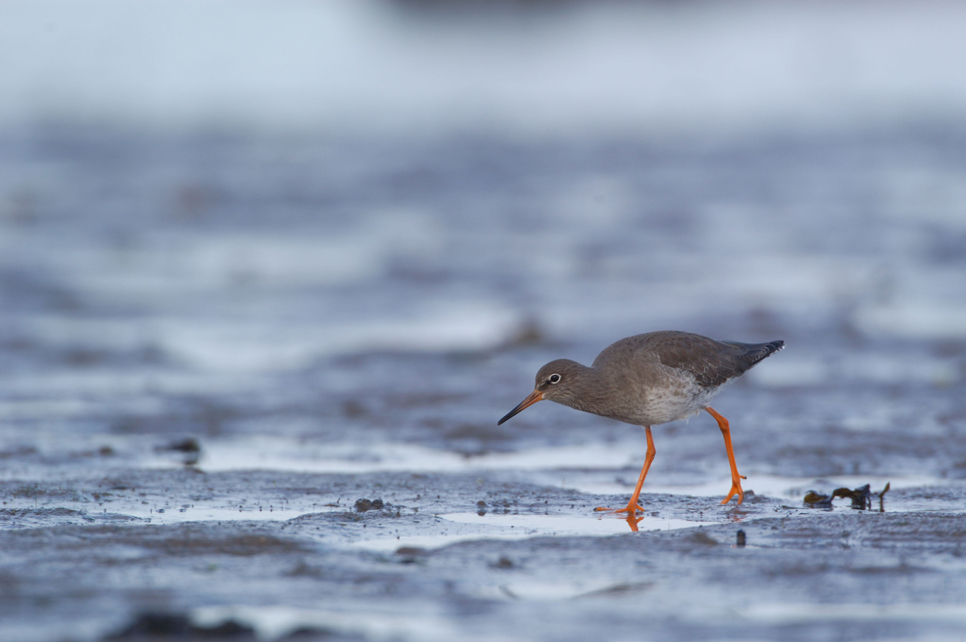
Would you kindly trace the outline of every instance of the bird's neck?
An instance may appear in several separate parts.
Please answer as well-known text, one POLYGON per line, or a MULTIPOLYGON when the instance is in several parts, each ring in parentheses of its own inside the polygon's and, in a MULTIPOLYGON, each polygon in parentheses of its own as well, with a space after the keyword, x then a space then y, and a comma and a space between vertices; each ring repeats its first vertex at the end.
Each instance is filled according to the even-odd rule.
POLYGON ((569 394, 564 398, 557 401, 577 410, 607 416, 608 401, 611 395, 612 385, 598 368, 579 365, 581 369, 577 383, 569 390, 569 394))

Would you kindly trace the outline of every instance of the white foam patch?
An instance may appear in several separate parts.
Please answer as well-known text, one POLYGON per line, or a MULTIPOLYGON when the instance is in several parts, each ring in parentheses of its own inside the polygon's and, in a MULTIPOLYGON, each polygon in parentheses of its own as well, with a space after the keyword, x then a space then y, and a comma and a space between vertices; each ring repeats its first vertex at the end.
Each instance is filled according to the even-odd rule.
MULTIPOLYGON (((371 539, 355 542, 352 547, 385 552, 394 551, 401 547, 414 547, 432 549, 460 542, 484 539, 516 540, 547 536, 602 536, 624 534, 632 531, 625 516, 608 513, 572 516, 568 515, 486 514, 482 516, 476 513, 437 514, 442 521, 438 525, 439 532, 433 534, 371 539)), ((715 523, 645 516, 636 526, 639 532, 686 529, 715 523)))
POLYGON ((310 233, 287 233, 221 232, 216 235, 195 235, 153 233, 145 236, 135 249, 94 248, 65 243, 57 252, 47 252, 38 259, 51 268, 66 268, 65 274, 79 290, 102 301, 130 303, 133 299, 149 304, 183 301, 184 296, 240 285, 248 290, 294 288, 352 284, 379 276, 394 258, 433 256, 441 243, 439 223, 419 211, 367 211, 355 225, 346 229, 329 229, 326 234, 310 233), (84 272, 71 271, 70 266, 86 265, 84 272))
POLYGON ((166 324, 159 334, 158 343, 170 353, 203 369, 224 372, 258 372, 301 367, 323 356, 369 350, 480 350, 492 348, 504 342, 520 322, 517 314, 494 302, 467 301, 430 305, 417 315, 395 319, 375 318, 343 323, 328 321, 323 329, 319 324, 289 324, 283 333, 272 323, 252 323, 241 320, 207 319, 186 319, 166 324))
MULTIPOLYGON (((430 303, 420 311, 390 319, 383 317, 364 318, 353 322, 330 319, 318 322, 285 320, 283 332, 277 320, 269 316, 158 316, 146 323, 136 318, 123 321, 39 315, 20 318, 21 324, 40 341, 62 346, 79 345, 95 348, 128 350, 149 346, 158 347, 167 355, 203 371, 213 371, 233 377, 302 367, 321 357, 366 350, 469 351, 490 349, 505 342, 521 324, 519 315, 500 303, 484 300, 451 301, 430 303)), ((80 382, 97 380, 97 369, 92 369, 75 378, 80 382)), ((151 372, 135 374, 134 382, 164 376, 151 372)), ((130 382, 118 382, 126 388, 132 387, 130 382)), ((116 378, 129 376, 108 374, 116 378)))
MULTIPOLYGON (((411 444, 383 443, 375 451, 362 445, 313 443, 292 438, 254 435, 239 439, 215 439, 206 441, 198 467, 207 472, 250 470, 269 470, 331 474, 359 474, 403 471, 453 473, 490 470, 535 470, 565 468, 600 469, 619 468, 633 461, 615 453, 613 446, 592 445, 534 449, 519 452, 497 453, 468 457, 455 452, 439 450, 411 444)), ((161 468, 179 467, 179 463, 166 458, 148 461, 148 467, 161 468)))
MULTIPOLYGON (((617 470, 640 463, 636 456, 622 456, 612 444, 533 449, 508 453, 492 453, 473 457, 411 444, 382 444, 376 453, 360 445, 338 444, 314 444, 293 438, 253 435, 242 439, 221 439, 207 441, 198 467, 207 472, 263 470, 325 474, 364 474, 385 472, 460 473, 482 472, 489 470, 542 471, 541 482, 588 494, 627 495, 633 488, 633 483, 624 484, 613 481, 599 481, 601 471, 617 470), (556 470, 573 471, 563 476, 545 473, 556 470)), ((889 483, 893 489, 930 486, 949 486, 949 480, 925 476, 842 475, 823 477, 793 477, 751 474, 743 483, 744 490, 771 497, 801 497, 808 490, 827 492, 839 487, 855 488, 868 483, 876 493, 889 483)), ((695 484, 667 484, 646 482, 642 493, 710 497, 723 497, 731 487, 730 478, 718 478, 695 484)), ((183 465, 172 458, 156 458, 145 463, 150 468, 174 468, 183 465)))

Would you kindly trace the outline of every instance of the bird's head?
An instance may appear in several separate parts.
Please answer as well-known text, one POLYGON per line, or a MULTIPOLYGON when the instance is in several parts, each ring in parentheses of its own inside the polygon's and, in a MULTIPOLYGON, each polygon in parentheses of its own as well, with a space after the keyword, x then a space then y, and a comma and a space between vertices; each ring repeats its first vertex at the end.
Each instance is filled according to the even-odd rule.
POLYGON ((559 359, 550 362, 540 368, 535 379, 535 387, 532 393, 499 421, 499 426, 523 410, 539 401, 546 399, 567 405, 571 405, 568 401, 573 398, 580 371, 587 368, 576 362, 566 359, 559 359))

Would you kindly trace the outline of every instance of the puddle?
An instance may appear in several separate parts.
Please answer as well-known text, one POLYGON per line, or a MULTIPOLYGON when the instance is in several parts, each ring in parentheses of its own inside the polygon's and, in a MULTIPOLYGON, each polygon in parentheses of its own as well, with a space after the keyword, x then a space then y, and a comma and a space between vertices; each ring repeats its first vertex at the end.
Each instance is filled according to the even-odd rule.
MULTIPOLYGON (((892 490, 929 486, 950 486, 950 480, 927 476, 894 476, 850 475, 819 477, 787 477, 772 475, 751 475, 741 484, 746 491, 753 490, 757 495, 800 500, 809 489, 827 493, 839 487, 857 488, 869 483, 873 492, 879 492, 890 482, 892 490)), ((674 485, 645 483, 641 493, 685 495, 704 497, 724 496, 731 484, 730 477, 697 484, 674 485)), ((565 482, 566 488, 589 494, 628 494, 633 488, 633 484, 629 485, 612 482, 577 481, 576 483, 565 482)))
MULTIPOLYGON (((404 546, 428 549, 438 548, 458 542, 485 539, 516 540, 545 536, 571 537, 576 536, 587 537, 623 534, 630 532, 626 517, 610 514, 577 516, 559 515, 503 515, 487 514, 481 517, 477 512, 438 514, 440 533, 367 540, 353 543, 353 547, 376 551, 390 552, 404 546)), ((676 530, 714 524, 715 522, 668 519, 648 516, 638 523, 638 531, 676 530)))
POLYGON ((60 506, 48 506, 40 507, 25 503, 18 504, 8 502, 2 511, 7 517, 0 526, 0 530, 17 530, 55 524, 76 524, 143 521, 139 523, 165 525, 198 522, 282 522, 307 514, 315 514, 335 510, 330 508, 322 510, 315 508, 307 510, 247 507, 240 510, 236 507, 166 507, 161 509, 145 506, 126 508, 114 506, 109 509, 91 511, 60 506))
POLYGON ((212 521, 286 521, 303 515, 324 512, 317 509, 308 510, 268 508, 259 509, 250 507, 242 508, 188 507, 190 508, 165 508, 163 513, 156 510, 137 511, 127 510, 121 511, 123 514, 148 520, 150 523, 165 524, 212 521))
MULTIPOLYGON (((492 526, 503 528, 520 528, 526 530, 528 535, 557 535, 562 536, 607 534, 627 532, 626 520, 624 516, 610 514, 579 516, 502 515, 489 514, 481 516, 476 513, 457 513, 439 516, 447 520, 459 523, 492 526)), ((639 531, 672 530, 695 527, 715 523, 653 517, 646 517, 638 525, 639 531)))

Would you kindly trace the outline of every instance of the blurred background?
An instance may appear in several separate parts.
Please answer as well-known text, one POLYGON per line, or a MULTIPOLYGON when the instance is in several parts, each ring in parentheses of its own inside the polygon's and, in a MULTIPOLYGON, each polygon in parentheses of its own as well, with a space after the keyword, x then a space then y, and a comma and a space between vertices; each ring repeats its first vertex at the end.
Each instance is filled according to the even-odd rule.
MULTIPOLYGON (((30 416, 107 400, 155 412, 167 395, 244 386, 247 377, 297 371, 335 356, 376 351, 488 351, 519 341, 582 344, 571 356, 588 359, 615 338, 660 328, 681 328, 752 341, 784 336, 792 347, 767 375, 800 383, 843 375, 815 356, 814 344, 838 333, 853 339, 927 339, 948 344, 912 364, 882 358, 856 367, 872 378, 913 377, 949 381, 962 377, 962 362, 949 361, 966 336, 966 97, 966 42, 958 35, 966 10, 957 3, 751 3, 413 2, 10 2, 0 6, 0 354, 4 416, 30 416), (794 349, 796 332, 811 336, 813 348, 794 349)), ((492 373, 481 367, 473 386, 492 388, 492 373)))
POLYGON ((169 436, 296 435, 324 448, 363 437, 478 452, 519 446, 521 439, 595 442, 587 426, 616 431, 610 422, 551 410, 520 419, 548 432, 499 432, 491 424, 525 395, 538 365, 561 355, 588 362, 612 340, 653 329, 683 329, 746 342, 785 338, 788 350, 748 376, 761 385, 850 392, 809 419, 826 428, 870 427, 870 405, 936 430, 960 411, 929 401, 930 413, 879 400, 886 386, 905 386, 912 400, 962 383, 966 369, 966 87, 966 40, 958 36, 966 11, 959 3, 782 3, 304 2, 43 2, 0 5, 0 411, 2 448, 36 456, 13 458, 3 475, 46 475, 51 462, 69 463, 79 440, 136 458, 169 436))
MULTIPOLYGON (((638 470, 644 437, 625 426, 543 404, 498 429, 494 422, 529 393, 537 367, 556 356, 587 362, 621 336, 675 328, 746 342, 786 339, 787 349, 753 371, 723 399, 743 473, 795 475, 884 472, 961 478, 965 469, 966 313, 966 5, 952 2, 715 2, 173 1, 41 1, 0 3, 0 480, 73 479, 142 467, 181 467, 164 449, 177 442, 208 470, 267 468, 326 473, 368 452, 384 470, 433 470, 441 450, 469 457, 498 451, 619 441, 629 446, 598 465, 638 470)), ((728 478, 719 438, 703 418, 699 427, 660 434, 654 474, 668 481, 728 478)))
POLYGON ((192 372, 230 374, 291 370, 328 356, 368 350, 487 350, 538 330, 541 337, 598 344, 639 331, 678 326, 749 339, 847 324, 862 335, 961 340, 966 334, 966 179, 966 79, 960 67, 966 47, 958 32, 966 13, 957 3, 745 3, 411 2, 12 2, 0 7, 0 230, 5 370, 126 363, 176 364, 192 372))

